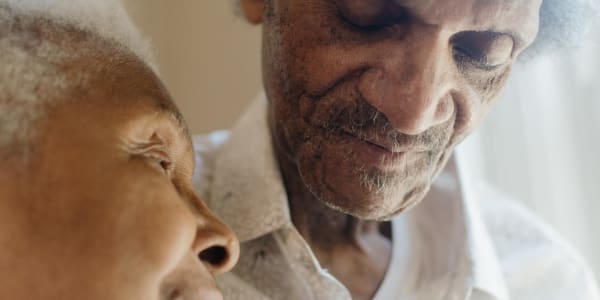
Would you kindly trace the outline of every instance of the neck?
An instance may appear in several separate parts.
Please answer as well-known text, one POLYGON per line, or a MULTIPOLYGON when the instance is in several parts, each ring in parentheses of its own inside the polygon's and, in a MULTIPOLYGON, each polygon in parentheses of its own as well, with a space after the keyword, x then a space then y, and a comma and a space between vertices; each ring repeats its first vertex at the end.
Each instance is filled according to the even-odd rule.
POLYGON ((350 215, 332 209, 314 196, 305 185, 294 162, 281 151, 274 147, 287 194, 292 221, 311 249, 322 267, 326 269, 342 283, 349 291, 355 300, 372 299, 382 282, 391 259, 391 228, 389 222, 383 223, 361 220, 350 215))
POLYGON ((389 229, 388 224, 375 221, 361 220, 345 213, 340 212, 329 207, 311 193, 302 180, 295 164, 280 151, 277 155, 288 198, 291 217, 293 223, 301 235, 314 250, 328 251, 341 246, 350 246, 359 250, 365 248, 366 238, 375 234, 381 234, 389 236, 389 229))

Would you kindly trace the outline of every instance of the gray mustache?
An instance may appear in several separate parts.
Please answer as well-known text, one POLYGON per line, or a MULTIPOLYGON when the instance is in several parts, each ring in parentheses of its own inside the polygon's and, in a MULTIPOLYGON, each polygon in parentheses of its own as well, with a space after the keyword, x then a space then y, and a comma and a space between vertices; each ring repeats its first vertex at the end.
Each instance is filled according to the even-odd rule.
POLYGON ((443 148, 452 135, 453 120, 433 127, 418 135, 407 135, 397 130, 385 115, 370 104, 358 92, 354 92, 348 97, 342 97, 336 96, 310 100, 313 107, 305 118, 307 122, 324 130, 331 134, 350 134, 362 140, 386 145, 395 149, 408 149, 426 151, 443 148))

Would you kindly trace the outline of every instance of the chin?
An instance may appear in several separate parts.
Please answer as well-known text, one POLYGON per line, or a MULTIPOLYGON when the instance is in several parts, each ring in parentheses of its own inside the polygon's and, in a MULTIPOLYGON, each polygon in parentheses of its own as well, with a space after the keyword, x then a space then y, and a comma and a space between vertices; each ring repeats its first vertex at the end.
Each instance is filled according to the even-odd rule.
POLYGON ((347 202, 339 201, 335 201, 335 199, 318 198, 322 203, 333 210, 349 215, 362 220, 381 221, 387 221, 397 214, 389 212, 394 211, 402 211, 404 210, 402 206, 396 209, 388 209, 385 201, 378 199, 368 199, 371 201, 364 201, 369 203, 371 205, 355 206, 349 206, 347 202))
POLYGON ((366 184, 364 180, 358 180, 342 182, 338 182, 338 184, 331 184, 331 180, 324 180, 320 178, 312 177, 306 177, 304 180, 306 185, 313 194, 321 203, 334 210, 363 220, 386 221, 413 207, 423 199, 427 192, 430 185, 428 181, 418 184, 410 184, 400 181, 395 184, 389 183, 387 187, 374 190, 372 185, 366 184))

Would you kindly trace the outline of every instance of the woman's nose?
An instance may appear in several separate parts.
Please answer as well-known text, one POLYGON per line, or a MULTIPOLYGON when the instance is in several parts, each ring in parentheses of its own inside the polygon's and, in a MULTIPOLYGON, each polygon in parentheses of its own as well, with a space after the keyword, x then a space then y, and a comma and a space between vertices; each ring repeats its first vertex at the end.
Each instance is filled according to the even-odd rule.
POLYGON ((211 212, 207 209, 202 209, 202 218, 199 222, 193 249, 202 263, 215 275, 221 274, 230 270, 234 267, 238 260, 240 251, 239 246, 239 241, 231 229, 221 221, 211 212))

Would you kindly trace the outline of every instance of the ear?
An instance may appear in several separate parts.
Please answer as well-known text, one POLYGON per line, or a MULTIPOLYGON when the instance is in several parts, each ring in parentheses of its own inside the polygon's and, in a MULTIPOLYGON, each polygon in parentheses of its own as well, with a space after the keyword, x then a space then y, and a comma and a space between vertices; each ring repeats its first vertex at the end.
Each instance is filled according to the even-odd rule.
POLYGON ((240 0, 241 9, 247 21, 252 24, 258 24, 262 23, 263 12, 264 6, 264 0, 240 0))

